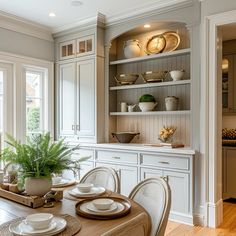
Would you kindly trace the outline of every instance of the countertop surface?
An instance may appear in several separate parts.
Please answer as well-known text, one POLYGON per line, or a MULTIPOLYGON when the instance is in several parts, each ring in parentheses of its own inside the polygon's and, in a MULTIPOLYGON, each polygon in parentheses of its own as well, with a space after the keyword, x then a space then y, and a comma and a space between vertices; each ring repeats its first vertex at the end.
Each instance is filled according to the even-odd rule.
POLYGON ((89 148, 108 149, 114 149, 130 151, 143 152, 150 152, 169 153, 182 154, 189 155, 193 155, 195 154, 195 150, 191 149, 190 147, 178 148, 163 147, 159 147, 154 144, 148 144, 128 143, 101 143, 97 144, 93 143, 80 143, 79 145, 80 147, 89 148))

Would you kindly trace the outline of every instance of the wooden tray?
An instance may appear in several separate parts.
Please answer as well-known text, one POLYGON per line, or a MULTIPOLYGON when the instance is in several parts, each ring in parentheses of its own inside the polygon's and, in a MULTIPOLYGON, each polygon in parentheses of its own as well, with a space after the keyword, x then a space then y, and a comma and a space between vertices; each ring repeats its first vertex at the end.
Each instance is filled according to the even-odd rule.
MULTIPOLYGON (((2 197, 13 201, 24 205, 33 208, 37 208, 42 206, 45 204, 45 200, 43 197, 35 196, 28 196, 23 193, 21 194, 14 193, 0 188, 0 197, 2 197)), ((56 195, 57 195, 56 198, 57 201, 63 198, 63 193, 62 191, 58 191, 56 195)))
MULTIPOLYGON (((109 199, 111 199, 122 204, 124 207, 125 208, 121 211, 117 213, 118 212, 110 212, 110 214, 102 215, 93 214, 93 212, 89 213, 82 210, 80 208, 81 205, 87 202, 88 202, 92 201, 88 199, 79 201, 75 206, 76 210, 76 213, 81 216, 92 219, 105 220, 109 220, 122 217, 126 215, 130 212, 131 208, 131 204, 130 201, 121 198, 115 197, 109 197, 109 199)), ((101 197, 99 198, 103 198, 105 197, 101 197)), ((96 199, 98 199, 97 197, 96 199)))

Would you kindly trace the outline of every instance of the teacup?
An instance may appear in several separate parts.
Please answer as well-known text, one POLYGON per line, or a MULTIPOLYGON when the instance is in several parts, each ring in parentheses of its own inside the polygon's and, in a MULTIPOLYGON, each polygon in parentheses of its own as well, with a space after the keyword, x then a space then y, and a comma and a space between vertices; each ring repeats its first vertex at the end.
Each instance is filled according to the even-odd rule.
POLYGON ((99 210, 106 210, 110 209, 111 206, 114 202, 114 200, 106 198, 102 198, 100 199, 96 199, 92 201, 93 205, 99 210))
POLYGON ((91 191, 91 189, 94 185, 91 183, 79 183, 77 186, 78 190, 83 193, 87 193, 91 191))
POLYGON ((26 223, 32 227, 33 229, 38 230, 45 229, 49 227, 51 222, 52 222, 53 216, 53 214, 47 213, 35 213, 37 214, 32 214, 27 216, 26 219, 26 223))

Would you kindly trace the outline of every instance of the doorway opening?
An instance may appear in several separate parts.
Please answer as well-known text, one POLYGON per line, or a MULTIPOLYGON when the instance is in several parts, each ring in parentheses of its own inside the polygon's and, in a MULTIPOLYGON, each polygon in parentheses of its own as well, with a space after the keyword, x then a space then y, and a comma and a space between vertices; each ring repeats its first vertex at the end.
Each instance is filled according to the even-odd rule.
MULTIPOLYGON (((222 72, 221 81, 219 82, 219 86, 222 92, 222 103, 217 105, 222 106, 222 174, 222 191, 223 207, 223 211, 228 211, 236 209, 236 187, 235 183, 236 175, 236 23, 230 23, 219 27, 218 31, 221 36, 222 42, 222 58, 221 62, 219 66, 222 72)), ((234 216, 236 218, 236 211, 234 216)))

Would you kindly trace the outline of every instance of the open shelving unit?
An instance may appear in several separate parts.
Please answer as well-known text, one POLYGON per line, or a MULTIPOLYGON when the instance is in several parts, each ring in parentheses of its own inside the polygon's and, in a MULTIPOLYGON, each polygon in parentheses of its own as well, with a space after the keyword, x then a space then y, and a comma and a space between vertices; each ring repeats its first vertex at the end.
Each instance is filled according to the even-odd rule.
POLYGON ((186 54, 189 54, 191 52, 190 48, 186 48, 188 49, 182 49, 171 52, 162 53, 150 55, 146 55, 129 59, 125 59, 113 61, 110 62, 110 65, 116 65, 130 63, 138 62, 143 61, 154 59, 159 59, 169 57, 178 56, 186 54))
POLYGON ((178 110, 176 111, 158 111, 142 112, 110 112, 110 115, 113 116, 127 116, 144 115, 160 115, 158 116, 163 115, 185 115, 190 114, 191 111, 189 110, 178 110))
MULTIPOLYGON (((110 57, 109 68, 109 88, 108 86, 109 102, 108 110, 109 118, 109 142, 114 142, 111 135, 112 132, 127 131, 141 132, 141 142, 149 143, 155 143, 158 139, 157 135, 163 126, 173 125, 177 127, 177 139, 187 145, 190 145, 190 126, 192 110, 191 107, 191 90, 192 84, 190 70, 191 51, 189 34, 186 25, 180 24, 174 31, 178 32, 181 39, 179 47, 174 51, 149 55, 145 55, 144 47, 142 47, 140 57, 125 59, 123 52, 123 46, 125 41, 131 39, 135 39, 139 40, 140 44, 144 46, 149 35, 143 31, 133 35, 128 32, 123 35, 120 35, 112 41, 109 53, 110 57), (158 104, 154 111, 142 112, 137 106, 134 112, 121 112, 120 103, 125 102, 128 104, 137 104, 140 97, 145 94, 150 94, 154 96, 158 104), (181 70, 185 69, 185 74, 183 79, 178 81, 173 81, 168 73, 163 82, 146 83, 142 78, 141 74, 148 71, 164 71, 181 70), (140 75, 135 84, 125 85, 119 85, 113 77, 120 74, 138 74, 140 75), (172 111, 166 111, 165 100, 167 96, 174 96, 179 98, 179 105, 178 110, 172 111)), ((150 32, 150 38, 153 34, 157 34, 157 30, 150 32)), ((168 22, 164 30, 168 29, 168 22)))
POLYGON ((189 79, 184 79, 186 80, 172 81, 163 82, 151 83, 140 84, 126 85, 122 85, 114 86, 110 87, 110 90, 122 90, 131 89, 146 88, 159 87, 172 86, 181 85, 190 84, 191 82, 191 80, 189 79))

